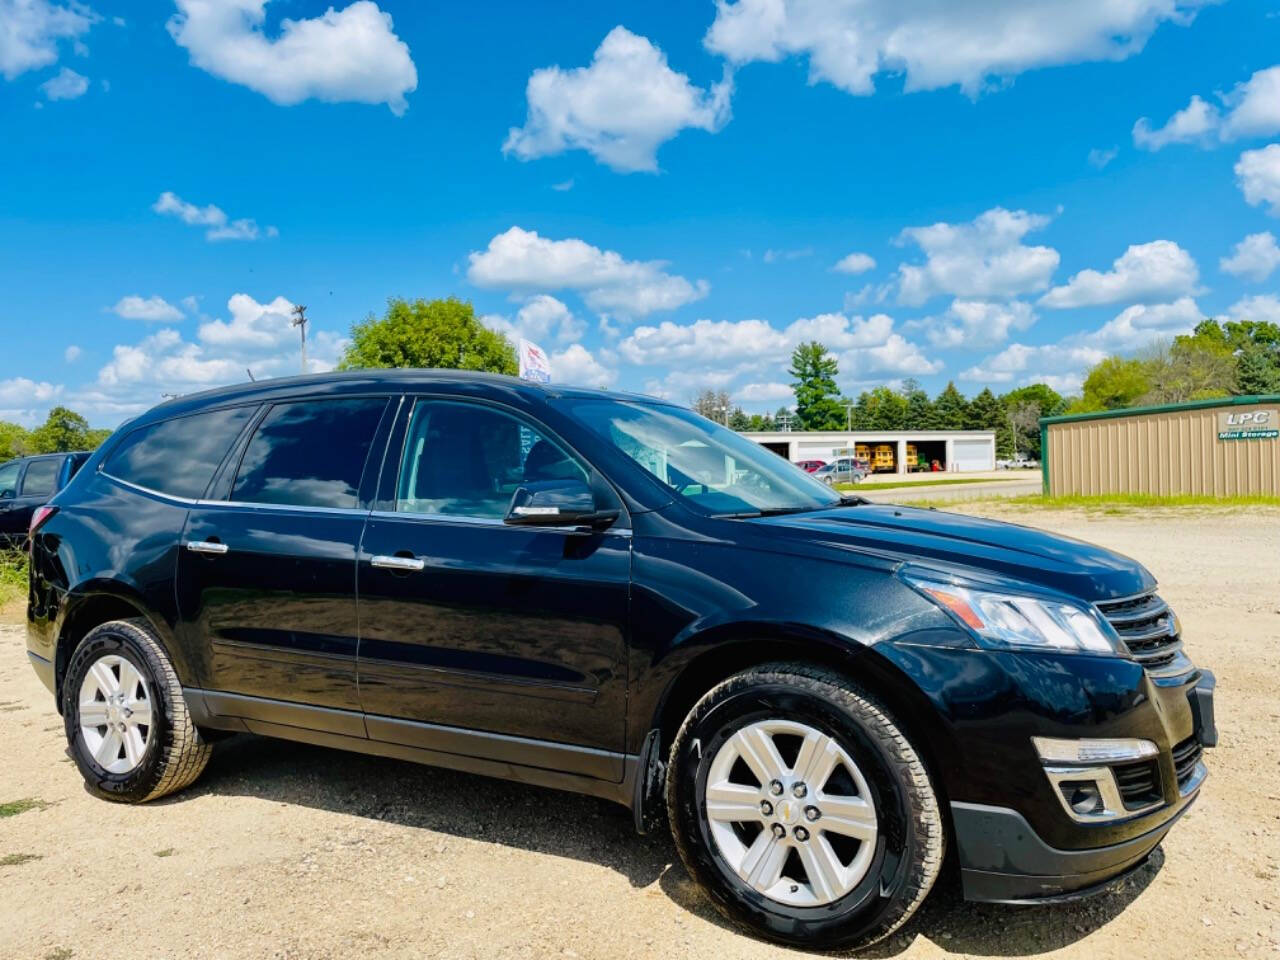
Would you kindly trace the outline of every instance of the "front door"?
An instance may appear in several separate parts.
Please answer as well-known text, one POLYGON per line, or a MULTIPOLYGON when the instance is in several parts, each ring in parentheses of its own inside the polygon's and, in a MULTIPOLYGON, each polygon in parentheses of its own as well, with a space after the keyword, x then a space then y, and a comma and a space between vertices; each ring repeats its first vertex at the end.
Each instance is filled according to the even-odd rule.
POLYGON ((359 672, 361 700, 370 737, 439 750, 557 768, 609 779, 620 779, 625 709, 625 661, 631 543, 625 517, 611 530, 587 536, 556 529, 507 526, 503 522, 512 494, 521 483, 578 476, 591 481, 605 500, 615 496, 581 461, 539 427, 509 411, 482 403, 423 398, 411 407, 401 455, 390 454, 386 470, 398 471, 391 511, 374 511, 367 524, 359 559, 360 629, 359 672))
MULTIPOLYGON (((58 474, 65 456, 58 455, 28 460, 19 485, 12 497, 4 497, 0 504, 0 515, 3 519, 3 525, 0 530, 12 539, 19 539, 27 532, 34 510, 48 502, 56 491, 58 474)), ((0 484, 0 497, 3 497, 3 488, 8 484, 0 484)))
POLYGON ((369 456, 387 401, 386 396, 287 401, 267 408, 243 449, 225 499, 200 501, 190 509, 178 566, 178 598, 185 631, 206 654, 210 707, 217 713, 266 721, 320 726, 363 736, 355 678, 356 643, 355 554, 367 512, 359 493, 368 460, 375 474, 381 453, 369 456), (312 711, 314 707, 335 708, 349 713, 312 711))

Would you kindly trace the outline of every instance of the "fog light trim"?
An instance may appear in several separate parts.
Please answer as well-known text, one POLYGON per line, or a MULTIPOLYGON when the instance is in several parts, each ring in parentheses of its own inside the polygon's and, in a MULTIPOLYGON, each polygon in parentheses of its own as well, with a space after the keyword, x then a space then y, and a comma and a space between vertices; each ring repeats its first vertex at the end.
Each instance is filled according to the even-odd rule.
POLYGON ((1046 763, 1063 764, 1102 764, 1123 763, 1153 758, 1159 755, 1159 749, 1153 741, 1139 739, 1059 739, 1032 736, 1031 740, 1041 760, 1046 763))

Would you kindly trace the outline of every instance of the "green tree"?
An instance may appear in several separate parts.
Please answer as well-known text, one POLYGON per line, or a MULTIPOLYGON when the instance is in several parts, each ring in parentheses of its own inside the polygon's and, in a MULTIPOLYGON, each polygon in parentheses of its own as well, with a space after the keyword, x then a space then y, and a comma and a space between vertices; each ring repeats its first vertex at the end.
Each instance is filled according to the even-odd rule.
POLYGON ((792 386, 795 393, 797 427, 806 430, 840 430, 846 427, 847 414, 839 401, 840 395, 835 379, 838 373, 837 361, 820 342, 811 341, 798 345, 792 355, 789 373, 794 379, 792 386))
POLYGON ((1005 420, 1004 409, 1001 403, 988 386, 982 390, 969 404, 966 413, 965 428, 973 430, 990 430, 997 431, 1005 420))
POLYGON ((906 400, 906 429, 917 430, 925 430, 936 429, 936 411, 926 392, 922 389, 918 381, 913 378, 909 378, 903 382, 901 391, 906 400))
POLYGON ((698 394, 694 399, 692 406, 693 410, 701 416, 723 425, 733 405, 727 392, 708 389, 698 394))
POLYGON ((1039 458, 1041 453, 1039 423, 1040 417, 1055 416, 1065 412, 1067 404, 1062 396, 1044 383, 1036 383, 1017 388, 1002 395, 1000 399, 1005 411, 1005 425, 997 434, 997 456, 1008 459, 1017 453, 1025 453, 1034 458, 1039 458))
POLYGON ((90 445, 90 428, 86 419, 79 414, 63 406, 56 406, 50 410, 45 423, 31 431, 30 436, 31 451, 35 453, 49 453, 88 449, 90 445))
POLYGON ((952 382, 948 382, 945 388, 938 396, 934 402, 934 414, 938 429, 964 429, 967 418, 968 403, 952 382))
POLYGON ((1180 336, 1172 344, 1157 341, 1142 356, 1150 388, 1139 400, 1145 404, 1166 404, 1230 396, 1236 391, 1238 360, 1231 348, 1212 339, 1195 336, 1180 336))
POLYGON ((729 425, 730 429, 740 432, 751 429, 751 420, 740 406, 734 408, 730 414, 729 419, 729 425))
POLYGON ((32 452, 31 440, 28 431, 19 424, 0 420, 0 462, 2 462, 20 457, 32 452))
POLYGON ((518 368, 515 350, 505 336, 480 324, 470 303, 452 297, 433 300, 391 298, 381 319, 371 315, 351 327, 351 340, 338 365, 340 369, 402 367, 458 369, 516 375, 518 368))
POLYGON ((1093 412, 1132 406, 1151 389, 1146 363, 1142 359, 1111 356, 1102 360, 1090 370, 1084 381, 1082 397, 1073 403, 1068 413, 1093 412))
POLYGON ((768 414, 750 414, 748 429, 752 432, 771 432, 776 430, 777 428, 774 418, 768 414))
POLYGON ((908 400, 899 393, 886 386, 880 386, 872 390, 869 397, 867 430, 903 430, 907 428, 907 420, 908 400))

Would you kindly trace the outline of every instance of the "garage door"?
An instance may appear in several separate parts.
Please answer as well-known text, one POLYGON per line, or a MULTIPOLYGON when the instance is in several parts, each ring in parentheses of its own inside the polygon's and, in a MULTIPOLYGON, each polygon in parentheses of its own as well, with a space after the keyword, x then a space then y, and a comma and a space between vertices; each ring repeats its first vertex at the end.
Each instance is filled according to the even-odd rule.
POLYGON ((949 469, 958 472, 970 472, 985 471, 994 469, 994 448, 991 442, 980 440, 962 440, 958 439, 953 442, 953 461, 949 469))

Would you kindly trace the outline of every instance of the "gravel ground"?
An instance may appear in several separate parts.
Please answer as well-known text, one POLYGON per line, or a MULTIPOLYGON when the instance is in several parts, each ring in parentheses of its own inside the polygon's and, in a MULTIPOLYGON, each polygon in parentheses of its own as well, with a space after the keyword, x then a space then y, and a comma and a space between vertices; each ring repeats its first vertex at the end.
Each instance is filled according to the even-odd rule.
MULTIPOLYGON (((667 838, 638 838, 624 809, 596 800, 392 761, 249 737, 222 742, 201 782, 181 796, 138 808, 91 800, 65 754, 62 727, 50 699, 25 661, 20 618, 11 610, 0 630, 0 804, 30 798, 33 808, 0 818, 0 958, 149 957, 285 958, 392 957, 765 957, 788 952, 752 939, 723 922, 687 879, 667 838)), ((1211 776, 1200 798, 1148 866, 1121 889, 1084 904, 1052 909, 967 906, 945 877, 917 918, 870 957, 1029 956, 1091 958, 1280 957, 1280 697, 1280 512, 1017 512, 1006 506, 969 507, 1098 542, 1145 560, 1182 617, 1192 656, 1219 676, 1218 719, 1223 745, 1209 756, 1211 776)))

